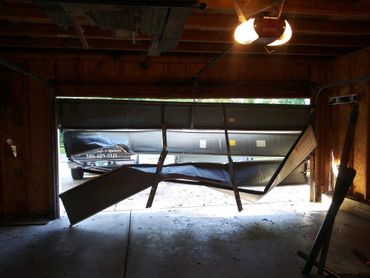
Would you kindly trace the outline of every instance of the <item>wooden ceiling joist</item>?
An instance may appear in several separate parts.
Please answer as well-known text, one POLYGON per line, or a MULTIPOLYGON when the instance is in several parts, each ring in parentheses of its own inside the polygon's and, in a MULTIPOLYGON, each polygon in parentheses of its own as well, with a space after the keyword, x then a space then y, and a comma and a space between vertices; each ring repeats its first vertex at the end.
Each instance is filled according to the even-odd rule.
MULTIPOLYGON (((59 1, 67 3, 66 10, 77 25, 82 27, 80 35, 72 25, 68 28, 59 28, 52 19, 48 17, 46 12, 31 1, 7 1, 0 4, 0 47, 7 48, 13 47, 35 49, 39 48, 64 49, 83 49, 81 38, 81 33, 92 50, 124 50, 142 53, 144 49, 157 55, 162 52, 171 53, 186 53, 201 55, 208 53, 222 53, 230 44, 234 43, 233 34, 235 28, 239 22, 233 7, 233 1, 227 0, 213 0, 205 1, 209 7, 204 11, 197 9, 191 9, 191 14, 180 23, 175 29, 174 20, 166 26, 158 24, 158 32, 145 32, 145 27, 153 24, 139 26, 136 18, 131 20, 131 26, 136 30, 124 30, 125 26, 104 28, 100 21, 95 21, 91 14, 99 14, 99 9, 94 13, 86 14, 86 7, 74 10, 78 2, 88 1, 59 1), (160 41, 162 46, 158 47, 160 41)), ((293 30, 293 36, 286 46, 274 48, 274 55, 302 55, 315 57, 320 56, 333 57, 361 49, 370 45, 370 2, 363 0, 350 1, 346 0, 331 1, 327 0, 310 0, 304 1, 290 0, 284 2, 282 16, 288 20, 293 30)), ((246 15, 259 13, 263 15, 275 15, 280 6, 281 0, 265 0, 261 1, 237 0, 246 15)), ((263 47, 255 46, 244 47, 239 45, 232 53, 267 54, 263 47)), ((129 8, 111 5, 116 1, 105 1, 104 12, 109 17, 110 10, 114 9, 122 14, 129 8)), ((157 22, 165 22, 165 16, 161 16, 162 20, 157 22)), ((96 0, 95 4, 102 1, 96 0)), ((149 12, 150 8, 144 11, 149 12)))
MULTIPOLYGON (((79 39, 67 38, 28 38, 6 37, 0 37, 1 47, 14 48, 14 47, 25 48, 29 48, 76 49, 82 48, 79 39)), ((324 56, 330 56, 328 57, 338 56, 355 49, 352 47, 336 48, 328 47, 321 47, 291 46, 287 45, 276 50, 269 55, 301 55, 324 56)), ((89 39, 89 44, 91 49, 100 50, 138 51, 147 51, 150 45, 150 41, 136 41, 135 45, 131 42, 126 40, 111 40, 89 39)), ((228 46, 228 44, 222 43, 208 43, 180 42, 178 46, 170 52, 174 53, 178 52, 203 53, 222 53, 228 46)), ((230 52, 237 54, 257 54, 261 55, 268 53, 262 46, 237 46, 230 52)))
MULTIPOLYGON (((334 17, 339 16, 364 17, 369 17, 370 4, 367 0, 349 1, 345 1, 341 0, 337 1, 317 0, 307 0, 305 1, 285 1, 283 14, 288 14, 311 15, 316 15, 332 16, 334 17)), ((233 10, 233 5, 232 1, 228 0, 207 0, 207 9, 224 9, 233 10)), ((262 1, 251 1, 248 4, 250 9, 258 9, 262 6, 258 2, 262 1)), ((280 1, 268 1, 271 3, 275 3, 280 1)))
MULTIPOLYGON (((289 19, 290 24, 295 33, 336 34, 370 34, 369 22, 365 21, 347 21, 339 20, 317 19, 314 20, 310 19, 289 19)), ((185 29, 192 30, 199 30, 210 31, 214 30, 223 31, 233 31, 238 24, 236 17, 233 15, 210 15, 192 14, 186 23, 185 29)))
MULTIPOLYGON (((0 36, 15 37, 19 37, 24 39, 29 38, 78 38, 78 34, 71 28, 66 29, 50 24, 29 24, 9 23, 7 24, 0 24, 0 36)), ((346 35, 328 36, 316 34, 298 34, 300 33, 294 35, 288 45, 342 47, 365 47, 370 44, 370 35, 346 35)), ((234 40, 232 34, 227 32, 213 31, 185 30, 182 35, 181 41, 186 42, 211 43, 233 43, 234 40)), ((132 35, 125 37, 117 37, 113 35, 111 31, 104 30, 94 27, 84 26, 84 35, 86 39, 105 40, 125 40, 132 41, 132 35)), ((149 35, 137 35, 135 39, 137 41, 147 41, 151 39, 149 35)))
MULTIPOLYGON (((336 17, 340 16, 357 17, 369 17, 370 3, 366 0, 347 1, 343 0, 334 1, 328 0, 316 0, 296 1, 290 0, 292 1, 285 1, 283 12, 283 14, 287 14, 308 15, 336 17)), ((23 10, 25 14, 32 14, 34 15, 41 12, 36 10, 33 1, 8 1, 8 3, 1 4, 3 9, 5 9, 8 14, 11 11, 18 14, 17 10, 23 10)), ((232 0, 208 0, 206 1, 197 1, 200 2, 205 2, 207 5, 207 10, 224 10, 228 13, 232 13, 234 8, 232 0)), ((273 6, 282 1, 278 0, 270 1, 249 1, 248 6, 250 9, 259 10, 266 10, 268 5, 273 6), (264 4, 266 8, 261 8, 264 4)), ((123 1, 65 1, 61 0, 57 2, 79 3, 84 2, 90 2, 101 3, 106 5, 110 4, 117 5, 123 1)), ((187 1, 193 3, 194 1, 187 1)))

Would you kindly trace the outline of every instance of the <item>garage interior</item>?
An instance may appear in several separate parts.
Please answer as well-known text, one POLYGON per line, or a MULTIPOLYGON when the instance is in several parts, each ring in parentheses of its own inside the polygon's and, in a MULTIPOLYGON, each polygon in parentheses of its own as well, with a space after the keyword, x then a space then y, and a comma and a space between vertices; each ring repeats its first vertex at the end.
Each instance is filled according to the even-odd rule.
MULTIPOLYGON (((0 2, 0 139, 2 146, 0 150, 0 277, 311 277, 307 270, 307 262, 297 255, 298 250, 308 254, 322 251, 320 256, 315 255, 311 262, 322 259, 317 277, 369 277, 370 237, 370 173, 369 169, 370 147, 369 113, 370 47, 370 3, 365 0, 309 0, 305 1, 291 0, 248 0, 98 1, 18 1, 6 0, 0 2), (59 211, 58 130, 61 126, 58 99, 97 100, 101 98, 120 99, 191 99, 194 105, 201 99, 310 98, 308 120, 315 133, 317 145, 308 158, 310 165, 309 185, 293 187, 291 195, 287 195, 287 187, 276 187, 258 202, 243 202, 243 211, 238 211, 233 190, 231 196, 199 186, 175 185, 169 194, 160 183, 152 208, 144 209, 149 192, 139 193, 137 198, 142 206, 133 205, 129 198, 121 211, 105 210, 71 226, 67 216, 59 211), (239 44, 234 39, 235 27, 251 18, 256 18, 254 25, 262 24, 260 37, 250 44, 239 44), (344 200, 333 225, 325 219, 335 220, 330 204, 339 204, 333 189, 344 183, 350 188, 342 192, 344 200), (290 24, 293 36, 287 43, 277 46, 267 45, 281 37, 290 24), (181 192, 190 188, 194 199, 183 202, 181 192), (339 165, 340 182, 336 181, 333 166, 339 165), (304 197, 293 198, 299 190, 304 192, 304 197), (316 251, 316 243, 324 248, 316 251), (325 232, 322 242, 319 231, 325 232)), ((263 122, 260 117, 246 115, 245 123, 263 122)), ((76 117, 75 122, 77 127, 81 117, 76 117)), ((317 272, 314 266, 310 274, 317 272)))

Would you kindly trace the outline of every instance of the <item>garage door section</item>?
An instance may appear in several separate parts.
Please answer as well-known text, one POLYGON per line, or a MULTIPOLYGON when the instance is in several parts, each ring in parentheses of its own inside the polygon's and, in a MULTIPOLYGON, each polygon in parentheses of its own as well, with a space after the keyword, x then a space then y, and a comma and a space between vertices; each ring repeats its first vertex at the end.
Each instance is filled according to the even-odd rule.
MULTIPOLYGON (((72 156, 95 149, 112 145, 125 145, 132 153, 160 153, 162 150, 162 134, 161 130, 98 130, 75 130, 65 129, 63 132, 64 142, 68 156, 72 156)), ((265 156, 284 157, 298 137, 300 133, 295 131, 289 132, 260 132, 230 131, 228 132, 232 155, 237 156, 265 156)), ((167 149, 170 154, 178 154, 178 157, 185 157, 186 155, 197 154, 224 156, 227 155, 227 146, 224 131, 220 130, 198 130, 194 131, 188 130, 166 130, 167 142, 167 149)))
POLYGON ((309 122, 309 107, 302 105, 271 105, 249 104, 213 104, 191 103, 143 102, 103 100, 59 99, 57 104, 58 110, 59 126, 63 129, 161 129, 165 123, 167 129, 198 129, 223 130, 226 124, 228 130, 273 130, 277 131, 286 130, 303 130, 309 122))
POLYGON ((148 187, 153 187, 146 207, 151 206, 158 183, 162 181, 179 182, 204 185, 234 191, 239 211, 241 210, 240 193, 246 194, 255 201, 277 185, 303 161, 316 145, 312 129, 306 127, 296 141, 292 141, 290 149, 285 148, 284 152, 285 158, 278 163, 270 161, 245 161, 233 162, 232 155, 256 155, 256 150, 252 146, 263 147, 262 156, 278 152, 279 147, 268 149, 265 145, 274 145, 279 146, 279 138, 285 138, 284 134, 292 135, 292 131, 302 130, 307 124, 309 116, 307 106, 209 104, 177 103, 159 103, 103 101, 99 102, 95 101, 68 100, 59 102, 60 128, 84 130, 99 129, 101 133, 106 129, 125 132, 126 143, 135 151, 161 152, 157 165, 127 165, 81 185, 60 195, 72 225, 95 213, 148 187), (212 139, 217 139, 220 152, 215 148, 210 148, 207 153, 227 156, 229 163, 187 163, 162 165, 167 152, 196 153, 197 144, 202 143, 205 147, 212 139), (160 148, 149 139, 146 143, 142 132, 154 132, 159 130, 160 148), (197 138, 181 144, 186 137, 197 138), (250 189, 254 186, 264 187, 262 190, 250 189), (234 148, 236 140, 241 143, 239 148, 234 148), (269 135, 264 139, 260 139, 262 134, 269 135), (86 196, 92 200, 86 203, 86 196), (196 137, 200 134, 202 139, 196 137), (203 139, 209 136, 209 140, 203 139))

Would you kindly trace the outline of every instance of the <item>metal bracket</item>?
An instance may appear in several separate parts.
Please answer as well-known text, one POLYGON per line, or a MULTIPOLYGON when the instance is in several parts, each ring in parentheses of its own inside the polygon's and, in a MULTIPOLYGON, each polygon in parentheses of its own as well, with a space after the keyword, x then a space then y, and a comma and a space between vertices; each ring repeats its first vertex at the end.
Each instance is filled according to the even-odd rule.
POLYGON ((338 105, 345 104, 358 103, 360 100, 360 98, 358 94, 350 94, 352 95, 338 96, 337 96, 329 98, 329 101, 328 101, 330 105, 338 105))

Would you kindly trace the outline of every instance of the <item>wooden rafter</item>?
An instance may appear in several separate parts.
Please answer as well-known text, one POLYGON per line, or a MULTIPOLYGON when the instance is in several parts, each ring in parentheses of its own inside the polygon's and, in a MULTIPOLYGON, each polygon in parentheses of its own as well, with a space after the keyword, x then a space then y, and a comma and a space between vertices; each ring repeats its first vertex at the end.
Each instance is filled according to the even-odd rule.
MULTIPOLYGON (((276 47, 274 55, 302 55, 315 57, 320 56, 332 57, 340 55, 366 47, 370 45, 370 3, 364 0, 350 1, 289 0, 284 2, 283 17, 288 19, 293 31, 293 37, 285 47, 276 47)), ((22 48, 82 49, 81 40, 81 35, 71 26, 64 28, 58 27, 50 17, 41 9, 31 1, 8 1, 0 4, 0 47, 9 49, 13 47, 22 48)), ((208 10, 194 9, 185 21, 183 32, 178 32, 179 44, 171 43, 169 47, 165 47, 158 52, 177 53, 188 53, 194 55, 221 53, 234 42, 233 32, 239 21, 233 8, 233 1, 227 0, 208 0, 208 10)), ((78 11, 72 14, 78 25, 82 27, 84 37, 92 49, 99 50, 121 50, 141 53, 153 47, 153 35, 138 30, 133 37, 132 30, 103 28, 89 16, 78 11)), ((259 13, 263 15, 275 15, 282 0, 264 0, 260 1, 244 0, 234 0, 242 7, 246 17, 259 13)), ((233 54, 249 54, 268 55, 264 48, 253 46, 245 47, 239 46, 233 50, 233 54)), ((73 4, 68 4, 68 11, 73 11, 73 4)), ((170 37, 172 31, 166 32, 163 37, 170 37)), ((107 5, 103 11, 110 10, 112 6, 107 5)), ((121 8, 114 6, 115 11, 121 8)), ((109 4, 115 1, 105 1, 109 4)))
MULTIPOLYGON (((370 34, 355 35, 350 35, 345 33, 334 35, 326 36, 325 33, 303 33, 297 32, 288 44, 288 45, 342 47, 365 47, 370 44, 370 34)), ((62 28, 52 24, 29 24, 9 23, 7 24, 0 24, 0 36, 30 38, 78 38, 76 32, 71 28, 68 29, 62 28)), ((190 30, 185 30, 182 35, 181 42, 214 43, 233 43, 233 38, 230 32, 190 30)), ((111 31, 106 30, 102 30, 96 27, 84 26, 84 32, 86 39, 105 40, 125 40, 132 41, 132 36, 122 37, 117 37, 113 35, 111 31)), ((136 41, 147 41, 151 39, 149 35, 136 35, 136 41)))

